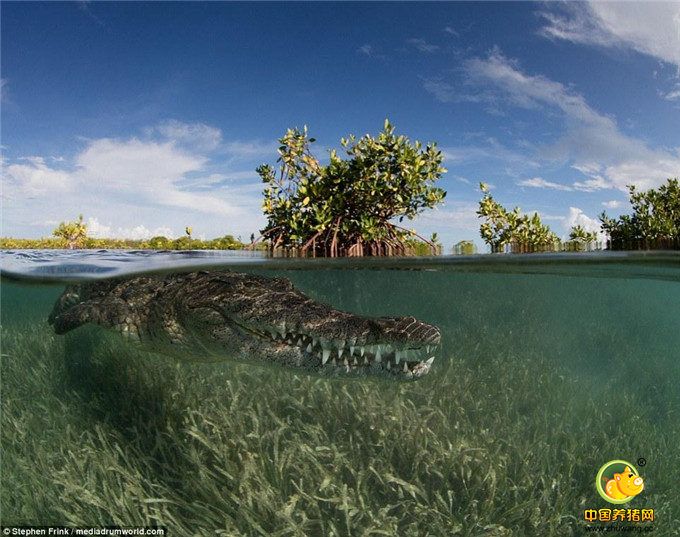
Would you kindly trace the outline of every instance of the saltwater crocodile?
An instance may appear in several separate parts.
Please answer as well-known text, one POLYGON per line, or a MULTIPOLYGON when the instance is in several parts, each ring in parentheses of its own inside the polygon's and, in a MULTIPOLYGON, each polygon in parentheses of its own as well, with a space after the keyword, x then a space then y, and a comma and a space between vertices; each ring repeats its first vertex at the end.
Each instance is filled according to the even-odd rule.
POLYGON ((440 329, 411 317, 369 318, 337 310, 310 298, 295 288, 289 280, 227 271, 202 271, 167 275, 149 275, 88 282, 69 286, 58 299, 48 319, 57 334, 62 334, 89 322, 116 330, 129 339, 139 342, 149 350, 192 360, 222 360, 231 358, 296 368, 325 375, 379 375, 394 379, 415 379, 429 372, 440 341, 440 329))

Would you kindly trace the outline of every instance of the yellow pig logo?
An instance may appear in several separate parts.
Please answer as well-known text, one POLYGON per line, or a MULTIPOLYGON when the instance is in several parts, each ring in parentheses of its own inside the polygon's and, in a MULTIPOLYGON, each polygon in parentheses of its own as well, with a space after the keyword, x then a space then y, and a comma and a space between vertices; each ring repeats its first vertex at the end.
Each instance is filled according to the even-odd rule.
POLYGON ((626 461, 618 460, 610 461, 603 466, 597 474, 596 487, 601 497, 611 503, 620 504, 628 502, 635 496, 641 493, 644 488, 644 481, 634 466, 626 461))

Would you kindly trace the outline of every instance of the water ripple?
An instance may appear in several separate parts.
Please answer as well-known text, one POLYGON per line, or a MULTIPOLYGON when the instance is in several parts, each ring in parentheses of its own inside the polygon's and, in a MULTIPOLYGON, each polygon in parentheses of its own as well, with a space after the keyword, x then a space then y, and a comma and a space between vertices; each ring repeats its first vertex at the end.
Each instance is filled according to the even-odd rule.
POLYGON ((641 278, 680 282, 680 251, 657 251, 519 254, 486 254, 471 256, 408 257, 396 258, 346 258, 340 259, 318 258, 269 258, 260 252, 242 251, 219 251, 83 250, 0 250, 0 275, 7 278, 43 282, 68 282, 151 272, 187 271, 213 268, 293 270, 325 269, 330 270, 360 269, 371 270, 413 270, 506 273, 605 278, 641 278))

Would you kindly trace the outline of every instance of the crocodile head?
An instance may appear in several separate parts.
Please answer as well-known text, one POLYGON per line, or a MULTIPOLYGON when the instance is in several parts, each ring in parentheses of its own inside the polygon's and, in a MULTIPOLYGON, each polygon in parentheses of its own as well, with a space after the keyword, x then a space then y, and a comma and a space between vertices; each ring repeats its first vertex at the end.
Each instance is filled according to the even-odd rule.
POLYGON ((224 352, 225 346, 237 351, 245 360, 255 359, 329 376, 381 376, 393 379, 414 380, 429 372, 440 344, 440 332, 438 328, 411 317, 369 318, 337 310, 308 297, 296 289, 289 280, 226 272, 212 274, 210 278, 204 279, 191 292, 192 298, 186 301, 185 326, 194 332, 202 332, 201 340, 210 342, 210 354, 224 352))

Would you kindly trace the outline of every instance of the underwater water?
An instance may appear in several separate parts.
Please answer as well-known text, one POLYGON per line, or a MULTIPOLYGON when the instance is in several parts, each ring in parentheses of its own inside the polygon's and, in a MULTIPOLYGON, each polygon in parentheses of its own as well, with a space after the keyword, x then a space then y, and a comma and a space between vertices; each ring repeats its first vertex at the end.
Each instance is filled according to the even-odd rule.
POLYGON ((1 299, 2 340, 0 524, 166 526, 170 535, 411 535, 518 536, 582 535, 608 523, 583 519, 586 509, 654 509, 654 521, 617 523, 652 530, 654 535, 680 535, 680 255, 676 253, 612 253, 347 260, 274 260, 218 254, 164 254, 112 252, 3 252, 1 299), (441 328, 442 344, 429 375, 411 383, 378 379, 327 379, 293 370, 231 362, 191 363, 139 350, 113 332, 86 325, 66 335, 55 335, 46 318, 66 283, 151 270, 170 272, 198 269, 233 270, 287 278, 308 296, 343 310, 370 316, 410 315, 441 328), (644 480, 644 490, 625 505, 608 504, 594 488, 598 469, 614 458, 632 462, 644 480))

